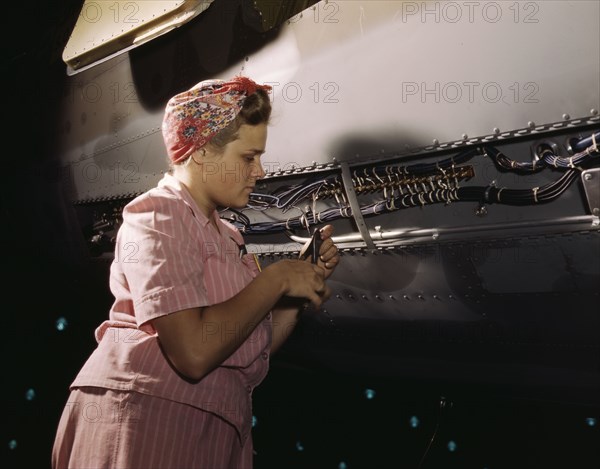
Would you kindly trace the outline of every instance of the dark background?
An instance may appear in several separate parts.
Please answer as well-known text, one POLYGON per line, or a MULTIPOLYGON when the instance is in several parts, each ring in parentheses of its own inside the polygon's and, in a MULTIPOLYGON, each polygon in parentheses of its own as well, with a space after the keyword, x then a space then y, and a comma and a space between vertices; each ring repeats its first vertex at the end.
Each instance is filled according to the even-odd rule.
MULTIPOLYGON (((2 183, 3 309, 4 313, 3 356, 5 367, 3 392, 2 467, 48 468, 55 429, 68 394, 67 387, 95 344, 92 331, 106 316, 112 300, 108 288, 108 264, 81 255, 82 238, 79 226, 74 226, 61 188, 59 156, 53 153, 56 112, 67 70, 60 56, 79 12, 81 2, 72 0, 56 4, 9 3, 2 44, 2 71, 4 111, 4 177, 2 183), (8 33, 6 22, 18 25, 16 33, 8 33), (68 320, 64 330, 56 328, 59 318, 68 320)), ((489 389, 436 381, 420 382, 292 365, 283 357, 274 359, 270 374, 255 393, 255 429, 256 467, 417 467, 424 456, 423 468, 596 468, 600 466, 600 421, 600 409, 573 401, 551 401, 520 397, 509 389, 489 389), (449 441, 457 444, 454 451, 449 450, 449 441)))

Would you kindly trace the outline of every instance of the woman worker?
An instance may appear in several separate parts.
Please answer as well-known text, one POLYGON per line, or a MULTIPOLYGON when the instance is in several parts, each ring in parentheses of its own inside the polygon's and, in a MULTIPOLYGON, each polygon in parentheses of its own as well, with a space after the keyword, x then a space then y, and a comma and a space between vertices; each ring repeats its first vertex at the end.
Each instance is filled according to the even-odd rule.
POLYGON ((240 251, 244 239, 234 226, 219 218, 218 207, 242 208, 246 206, 258 180, 265 176, 259 157, 265 151, 271 107, 267 87, 244 77, 227 80, 209 80, 171 98, 167 104, 162 129, 171 167, 157 186, 125 205, 110 272, 110 287, 115 299, 108 318, 95 331, 97 346, 70 386, 70 394, 58 425, 52 455, 52 468, 250 468, 253 464, 251 394, 267 373, 270 354, 278 349, 294 329, 302 302, 310 301, 316 308, 329 298, 330 290, 325 282, 339 262, 339 254, 331 239, 332 226, 323 229, 317 265, 301 260, 281 260, 260 271, 252 256, 240 251))

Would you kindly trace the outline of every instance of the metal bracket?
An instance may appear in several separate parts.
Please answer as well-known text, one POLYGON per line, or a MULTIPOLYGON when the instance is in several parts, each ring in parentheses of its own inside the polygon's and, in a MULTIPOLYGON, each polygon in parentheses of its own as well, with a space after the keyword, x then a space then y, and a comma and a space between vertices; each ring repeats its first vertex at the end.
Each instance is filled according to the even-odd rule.
POLYGON ((589 209, 591 214, 597 217, 600 216, 600 168, 592 168, 594 169, 589 169, 582 172, 581 177, 589 209))
POLYGON ((367 226, 362 215, 353 182, 348 163, 342 162, 340 165, 345 192, 351 208, 353 217, 356 223, 358 229, 368 249, 376 249, 375 245, 371 237, 367 226))

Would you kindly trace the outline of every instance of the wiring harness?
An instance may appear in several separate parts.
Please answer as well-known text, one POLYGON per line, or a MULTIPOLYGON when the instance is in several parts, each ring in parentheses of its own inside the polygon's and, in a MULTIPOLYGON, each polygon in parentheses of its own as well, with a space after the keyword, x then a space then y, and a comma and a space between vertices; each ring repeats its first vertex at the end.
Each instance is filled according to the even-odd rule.
MULTIPOLYGON (((357 195, 382 194, 382 199, 359 206, 362 216, 372 216, 412 207, 438 203, 473 201, 482 205, 495 203, 519 206, 547 203, 563 194, 584 168, 598 163, 600 136, 600 131, 572 145, 578 152, 568 157, 562 157, 556 154, 550 146, 543 147, 534 162, 520 162, 510 159, 494 146, 488 145, 473 148, 454 156, 435 163, 422 163, 405 166, 392 165, 361 167, 353 170, 352 179, 353 190, 357 195), (515 189, 496 187, 494 183, 487 186, 461 186, 462 182, 467 181, 475 175, 474 168, 466 164, 473 157, 487 155, 500 170, 528 174, 551 168, 565 171, 558 179, 543 186, 525 189, 515 189)), ((300 184, 279 187, 270 194, 253 193, 245 210, 262 211, 277 209, 284 215, 291 210, 299 211, 300 215, 272 221, 252 223, 242 211, 227 209, 231 216, 226 218, 243 232, 249 234, 270 233, 294 230, 353 216, 346 190, 339 174, 322 177, 313 177, 300 184), (335 199, 336 205, 321 210, 317 210, 317 201, 335 199)))

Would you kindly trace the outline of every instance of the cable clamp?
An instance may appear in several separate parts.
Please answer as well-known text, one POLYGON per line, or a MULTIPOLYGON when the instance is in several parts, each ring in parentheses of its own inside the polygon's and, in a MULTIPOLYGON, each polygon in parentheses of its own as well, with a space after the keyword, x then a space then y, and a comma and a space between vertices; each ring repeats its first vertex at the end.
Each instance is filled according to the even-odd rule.
POLYGON ((495 181, 492 181, 486 188, 484 193, 484 197, 483 198, 485 203, 491 203, 489 196, 491 189, 496 187, 495 181))

